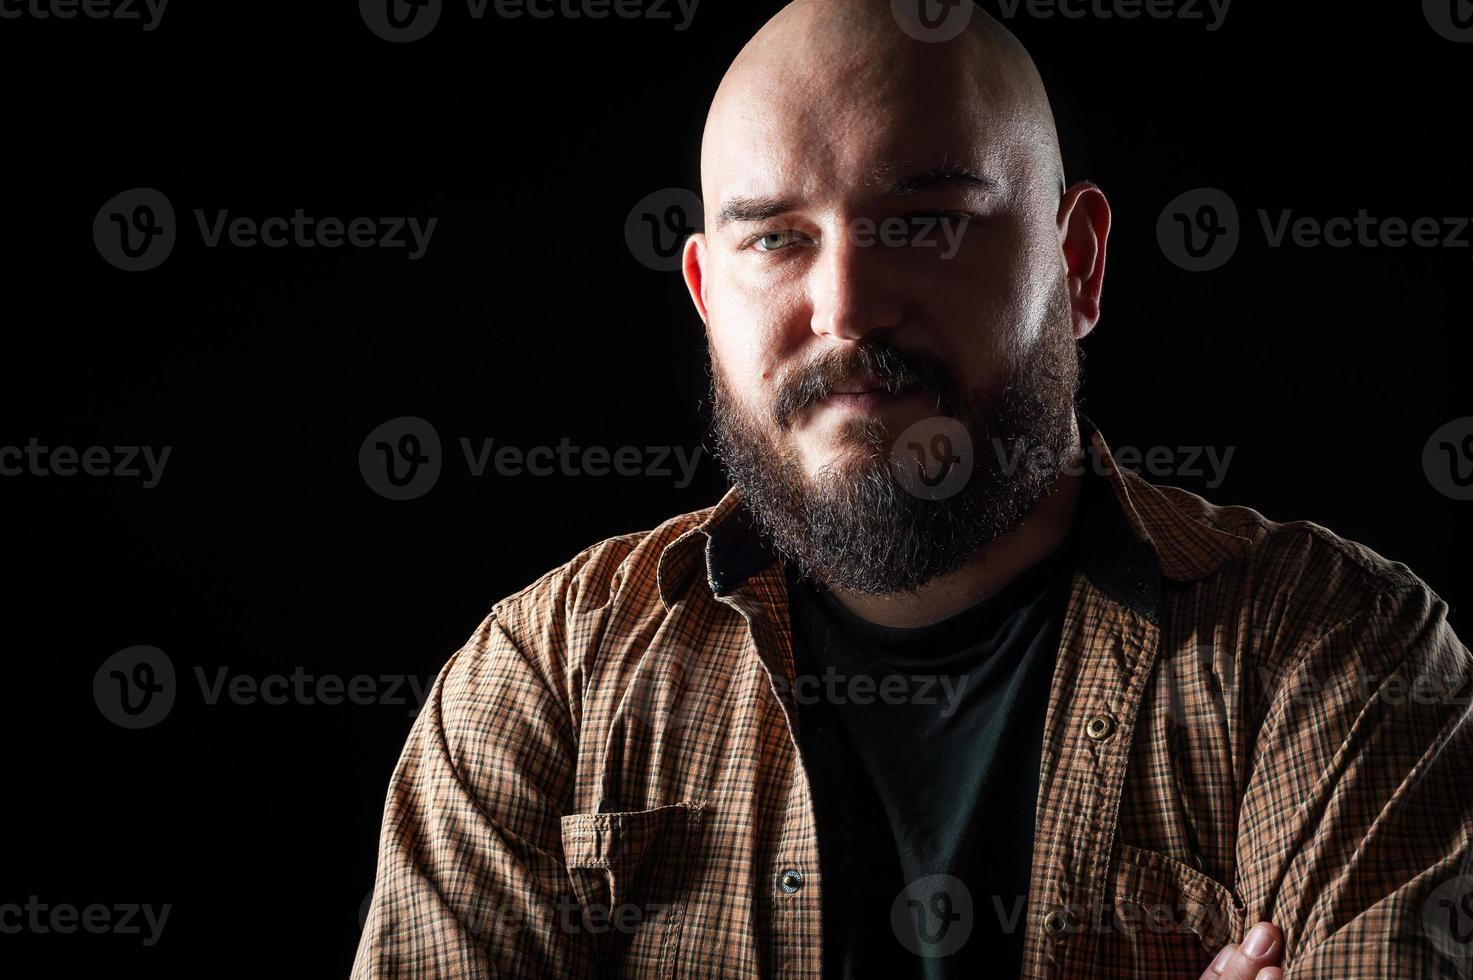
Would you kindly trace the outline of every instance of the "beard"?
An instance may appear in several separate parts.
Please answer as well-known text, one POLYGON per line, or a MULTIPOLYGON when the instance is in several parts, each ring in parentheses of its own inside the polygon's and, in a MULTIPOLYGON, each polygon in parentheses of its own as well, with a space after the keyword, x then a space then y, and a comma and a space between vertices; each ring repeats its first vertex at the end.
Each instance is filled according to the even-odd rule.
POLYGON ((767 419, 747 415, 709 349, 712 448, 762 534, 800 577, 830 588, 877 597, 912 593, 935 578, 956 571, 1012 529, 1040 503, 1055 484, 1059 464, 1070 459, 1081 355, 1074 338, 1063 281, 1052 295, 1039 338, 1018 353, 992 391, 965 387, 947 361, 926 351, 904 351, 876 334, 783 375, 767 419), (859 375, 871 377, 896 394, 918 391, 935 397, 935 414, 897 434, 877 415, 850 416, 837 429, 842 451, 809 479, 796 450, 779 443, 798 411, 828 395, 836 384, 859 375))

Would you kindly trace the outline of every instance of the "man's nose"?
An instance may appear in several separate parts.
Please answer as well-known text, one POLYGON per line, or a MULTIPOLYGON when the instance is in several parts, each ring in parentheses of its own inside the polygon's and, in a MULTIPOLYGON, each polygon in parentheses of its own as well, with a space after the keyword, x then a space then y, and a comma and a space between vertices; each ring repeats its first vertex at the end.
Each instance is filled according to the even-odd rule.
POLYGON ((817 336, 850 341, 861 339, 870 332, 899 326, 902 315, 902 305, 885 268, 884 250, 876 245, 859 242, 844 228, 840 235, 830 237, 817 262, 810 271, 811 329, 817 336))

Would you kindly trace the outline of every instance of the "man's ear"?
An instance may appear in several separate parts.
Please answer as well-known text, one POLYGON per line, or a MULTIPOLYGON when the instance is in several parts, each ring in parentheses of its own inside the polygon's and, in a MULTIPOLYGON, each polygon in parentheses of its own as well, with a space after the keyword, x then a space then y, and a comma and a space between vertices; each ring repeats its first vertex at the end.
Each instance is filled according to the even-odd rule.
POLYGON ((708 318, 705 294, 705 267, 707 256, 705 234, 695 233, 688 238, 685 244, 682 259, 682 274, 693 302, 703 322, 708 322, 708 318))
POLYGON ((1111 211, 1104 194, 1096 185, 1086 181, 1078 183, 1065 192, 1059 206, 1057 221, 1059 239, 1066 270, 1074 337, 1077 341, 1090 333, 1099 320, 1111 211))

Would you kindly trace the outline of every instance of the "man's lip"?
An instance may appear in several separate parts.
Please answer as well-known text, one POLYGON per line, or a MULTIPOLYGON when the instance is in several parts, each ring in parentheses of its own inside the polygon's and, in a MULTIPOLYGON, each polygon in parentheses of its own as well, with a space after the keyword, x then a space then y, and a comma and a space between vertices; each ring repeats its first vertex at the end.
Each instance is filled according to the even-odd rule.
POLYGON ((911 387, 895 391, 881 385, 855 389, 834 389, 824 396, 826 398, 838 395, 866 395, 873 394, 900 397, 918 393, 922 389, 915 387, 911 387))

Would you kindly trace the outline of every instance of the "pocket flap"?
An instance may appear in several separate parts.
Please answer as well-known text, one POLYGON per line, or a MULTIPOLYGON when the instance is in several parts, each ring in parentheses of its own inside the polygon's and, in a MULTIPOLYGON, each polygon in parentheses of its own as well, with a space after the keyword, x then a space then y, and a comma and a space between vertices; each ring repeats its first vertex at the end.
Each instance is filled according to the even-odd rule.
POLYGON ((705 803, 684 802, 645 810, 567 815, 560 818, 565 864, 570 868, 585 867, 619 869, 638 866, 651 842, 663 834, 674 834, 684 839, 687 832, 699 821, 705 803))
POLYGON ((1119 923, 1138 929, 1169 932, 1181 930, 1195 934, 1204 948, 1215 952, 1228 942, 1242 938, 1244 907, 1225 885, 1167 855, 1121 844, 1112 885, 1111 899, 1119 923))

